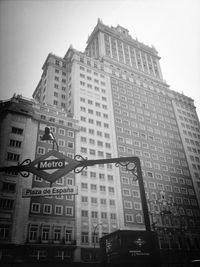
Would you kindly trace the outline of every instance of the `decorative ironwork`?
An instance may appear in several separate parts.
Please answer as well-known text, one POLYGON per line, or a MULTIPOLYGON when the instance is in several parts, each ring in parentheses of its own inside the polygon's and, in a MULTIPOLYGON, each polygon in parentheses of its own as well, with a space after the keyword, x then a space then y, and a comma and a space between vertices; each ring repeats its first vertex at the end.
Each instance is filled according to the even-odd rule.
POLYGON ((30 172, 26 170, 23 170, 23 167, 26 166, 26 167, 31 164, 31 160, 29 159, 25 159, 22 163, 18 165, 21 169, 22 166, 22 170, 19 170, 19 173, 22 177, 27 178, 30 174, 30 172))
POLYGON ((85 158, 84 159, 81 155, 77 154, 77 156, 76 154, 74 158, 78 163, 79 161, 81 166, 77 166, 74 170, 74 173, 79 174, 77 173, 81 173, 84 169, 87 169, 87 157, 85 158))
POLYGON ((145 192, 140 161, 138 157, 130 157, 112 158, 89 160, 86 158, 84 158, 80 155, 75 155, 74 159, 68 158, 63 155, 57 151, 53 150, 53 152, 49 152, 37 159, 32 162, 28 160, 23 161, 19 166, 4 167, 0 167, 0 171, 4 171, 7 169, 11 169, 18 172, 24 177, 28 177, 29 173, 30 172, 42 177, 43 177, 52 184, 55 181, 63 175, 65 175, 71 171, 74 171, 76 174, 81 172, 89 166, 93 166, 99 164, 104 164, 115 163, 116 166, 120 166, 125 167, 127 171, 131 172, 135 181, 137 180, 139 185, 141 200, 146 231, 151 232, 151 227, 149 218, 148 209, 145 192), (63 169, 59 170, 59 169, 55 172, 48 176, 51 177, 46 177, 47 174, 43 172, 43 173, 34 166, 41 160, 47 160, 49 156, 53 155, 58 159, 64 157, 67 163, 63 169), (26 162, 29 165, 25 165, 26 162))
POLYGON ((114 165, 117 167, 121 166, 126 168, 126 172, 127 171, 131 172, 134 177, 133 180, 136 181, 138 180, 137 166, 136 166, 135 162, 129 161, 125 162, 118 162, 114 165))
POLYGON ((13 172, 15 172, 21 175, 21 176, 26 178, 30 175, 30 171, 27 170, 30 164, 31 164, 31 160, 29 159, 25 159, 22 163, 18 163, 18 165, 10 166, 8 166, 0 167, 0 172, 8 171, 13 172))

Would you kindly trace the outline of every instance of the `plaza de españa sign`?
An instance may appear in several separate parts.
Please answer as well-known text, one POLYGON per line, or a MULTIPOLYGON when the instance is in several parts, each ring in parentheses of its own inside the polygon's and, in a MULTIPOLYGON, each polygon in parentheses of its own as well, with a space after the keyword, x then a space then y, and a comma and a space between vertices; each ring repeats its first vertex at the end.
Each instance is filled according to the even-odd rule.
POLYGON ((30 172, 38 176, 51 183, 53 183, 58 179, 76 168, 76 167, 81 163, 68 157, 57 151, 53 150, 52 150, 31 162, 26 168, 28 172, 30 172))

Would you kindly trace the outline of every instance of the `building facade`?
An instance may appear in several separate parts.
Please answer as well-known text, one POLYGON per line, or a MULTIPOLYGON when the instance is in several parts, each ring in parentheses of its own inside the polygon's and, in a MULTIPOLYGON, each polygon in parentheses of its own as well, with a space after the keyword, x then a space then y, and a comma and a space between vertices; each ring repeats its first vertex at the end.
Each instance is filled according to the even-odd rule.
MULTIPOLYGON (((73 252, 76 246, 75 217, 75 195, 63 195, 26 198, 22 198, 23 190, 30 188, 36 189, 41 188, 74 186, 75 181, 73 173, 69 173, 52 184, 31 173, 28 178, 21 177, 17 172, 1 172, 0 196, 1 206, 0 236, 1 240, 1 261, 10 261, 20 259, 35 261, 52 258, 57 261, 63 260, 67 261, 71 260, 73 252)), ((41 137, 44 135, 45 127, 50 127, 58 143, 59 152, 70 158, 74 158, 75 144, 75 136, 78 129, 74 120, 71 115, 62 110, 49 105, 40 105, 29 99, 25 99, 20 96, 14 96, 11 100, 2 102, 1 107, 1 166, 9 166, 16 165, 27 159, 33 160, 40 157, 53 149, 51 141, 42 141, 41 137)))
MULTIPOLYGON (((85 51, 81 53, 70 46, 64 57, 59 57, 53 54, 49 54, 43 66, 43 72, 40 80, 33 94, 34 100, 39 103, 40 109, 34 109, 38 117, 35 127, 35 157, 47 152, 49 144, 41 141, 40 137, 45 126, 50 125, 58 141, 60 149, 67 155, 72 157, 76 154, 89 159, 117 158, 129 156, 135 156, 140 158, 152 229, 158 231, 160 248, 200 248, 199 234, 200 216, 200 127, 193 99, 171 90, 168 84, 163 80, 158 53, 154 47, 150 47, 132 38, 129 34, 128 30, 120 26, 114 27, 108 27, 99 19, 97 24, 88 39, 85 51), (65 113, 74 123, 72 129, 65 123, 65 113), (69 135, 63 136, 67 131, 69 135)), ((26 230, 28 242, 38 244, 40 236, 44 236, 44 242, 50 245, 57 235, 57 245, 68 236, 77 243, 72 253, 60 249, 57 255, 70 255, 70 259, 74 261, 87 261, 94 260, 94 251, 99 247, 98 238, 119 229, 140 230, 145 230, 138 183, 125 168, 111 164, 90 166, 79 174, 70 174, 57 181, 57 185, 70 184, 78 186, 78 195, 69 198, 59 197, 55 199, 43 198, 33 198, 29 200, 28 221, 26 230)), ((33 177, 32 187, 45 186, 45 182, 38 177, 33 177)), ((36 258, 39 252, 35 250, 36 258)))

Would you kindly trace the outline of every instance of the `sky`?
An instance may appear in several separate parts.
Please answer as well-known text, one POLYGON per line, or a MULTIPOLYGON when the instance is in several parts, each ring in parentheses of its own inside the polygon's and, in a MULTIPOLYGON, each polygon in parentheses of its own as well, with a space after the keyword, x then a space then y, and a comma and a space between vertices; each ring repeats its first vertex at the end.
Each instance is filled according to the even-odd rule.
POLYGON ((14 93, 21 94, 25 97, 30 98, 38 83, 42 74, 42 66, 48 54, 52 53, 58 56, 63 57, 71 44, 76 49, 83 52, 85 49, 87 40, 97 23, 98 18, 102 19, 103 23, 106 25, 115 27, 119 25, 129 30, 129 34, 143 43, 150 46, 153 45, 157 50, 160 57, 160 64, 164 80, 170 85, 170 89, 186 95, 194 99, 198 115, 200 119, 200 22, 200 15, 199 17, 200 4, 200 0, 81 0, 14 0, 0 0, 0 100, 6 100, 12 97, 14 93))

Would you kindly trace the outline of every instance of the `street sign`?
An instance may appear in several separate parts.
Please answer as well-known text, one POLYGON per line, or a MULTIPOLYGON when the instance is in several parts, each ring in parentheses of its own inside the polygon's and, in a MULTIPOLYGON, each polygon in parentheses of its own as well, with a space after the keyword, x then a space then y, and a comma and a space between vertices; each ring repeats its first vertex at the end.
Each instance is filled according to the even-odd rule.
POLYGON ((52 169, 56 169, 65 168, 65 160, 63 159, 53 159, 51 160, 47 160, 39 161, 38 164, 38 168, 39 170, 52 169))
POLYGON ((52 150, 31 162, 28 166, 23 166, 26 171, 30 172, 38 176, 51 183, 53 183, 58 179, 73 170, 81 163, 77 161, 68 157, 57 151, 53 150, 52 150))
POLYGON ((36 197, 55 196, 60 195, 73 195, 78 194, 78 187, 76 186, 67 186, 63 187, 46 187, 28 188, 24 188, 22 192, 22 196, 23 198, 36 197))

